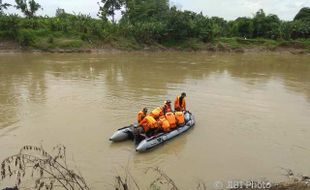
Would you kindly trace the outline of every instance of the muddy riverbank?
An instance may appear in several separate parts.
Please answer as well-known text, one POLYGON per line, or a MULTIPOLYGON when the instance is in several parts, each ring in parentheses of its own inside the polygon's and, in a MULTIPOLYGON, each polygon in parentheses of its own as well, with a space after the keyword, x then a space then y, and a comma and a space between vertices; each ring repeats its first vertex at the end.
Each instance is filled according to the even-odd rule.
POLYGON ((46 48, 38 46, 34 47, 20 46, 17 42, 11 41, 4 41, 0 42, 0 53, 13 53, 32 52, 36 53, 38 52, 61 53, 95 53, 118 52, 130 52, 134 51, 153 52, 164 52, 168 51, 173 52, 173 51, 188 52, 215 52, 238 53, 245 53, 252 52, 250 53, 273 52, 283 53, 300 54, 310 54, 310 46, 308 41, 278 41, 258 39, 252 39, 228 38, 221 38, 212 42, 206 43, 199 42, 195 40, 188 40, 172 46, 164 46, 156 43, 152 44, 141 44, 138 46, 133 48, 133 45, 126 45, 119 43, 104 43, 82 44, 78 47, 70 47, 69 45, 66 47, 56 46, 52 48, 46 48))

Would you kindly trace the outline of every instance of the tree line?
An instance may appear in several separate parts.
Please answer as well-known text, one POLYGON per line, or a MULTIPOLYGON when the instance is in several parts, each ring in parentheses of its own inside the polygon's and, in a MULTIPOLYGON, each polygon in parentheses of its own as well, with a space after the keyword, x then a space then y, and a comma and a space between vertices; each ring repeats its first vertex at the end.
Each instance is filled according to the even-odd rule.
POLYGON ((72 14, 66 13, 64 9, 57 9, 55 17, 41 16, 36 16, 36 12, 43 7, 34 0, 15 0, 15 5, 4 3, 0 0, 0 39, 16 40, 22 45, 31 45, 36 38, 41 37, 48 37, 48 41, 52 43, 55 37, 77 37, 84 41, 92 42, 110 40, 120 40, 125 39, 147 44, 158 43, 160 44, 171 43, 171 44, 190 39, 196 39, 202 42, 210 42, 215 39, 222 37, 259 38, 278 40, 284 40, 307 39, 310 37, 310 8, 305 7, 300 10, 292 21, 286 21, 280 20, 278 16, 273 14, 266 14, 262 9, 257 11, 252 17, 240 17, 232 21, 227 21, 219 17, 209 17, 200 13, 185 10, 185 11, 180 10, 174 6, 169 7, 169 0, 102 0, 98 5, 99 10, 98 15, 99 18, 93 18, 89 15, 79 14, 72 14), (10 5, 21 11, 25 17, 22 17, 16 14, 6 14, 5 11, 10 5), (121 17, 117 22, 115 16, 120 11, 121 17))

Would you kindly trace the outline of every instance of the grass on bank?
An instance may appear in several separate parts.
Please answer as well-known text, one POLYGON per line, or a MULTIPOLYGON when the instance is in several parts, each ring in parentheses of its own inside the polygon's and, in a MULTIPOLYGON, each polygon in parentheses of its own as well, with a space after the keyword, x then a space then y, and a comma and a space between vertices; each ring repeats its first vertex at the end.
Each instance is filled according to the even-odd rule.
POLYGON ((231 48, 232 49, 237 49, 242 48, 247 49, 256 48, 260 48, 273 51, 277 49, 278 48, 284 48, 301 49, 310 50, 310 39, 304 40, 292 40, 288 41, 282 40, 259 39, 253 39, 233 38, 220 38, 214 41, 217 43, 225 45, 231 48))
MULTIPOLYGON (((247 39, 235 37, 229 38, 226 37, 216 38, 212 41, 206 43, 196 38, 192 38, 180 41, 167 40, 160 43, 154 42, 150 42, 147 44, 138 42, 135 38, 129 36, 127 37, 120 37, 116 34, 107 35, 104 39, 81 33, 74 33, 54 32, 44 29, 35 30, 31 29, 23 29, 18 31, 15 41, 22 47, 26 49, 36 49, 46 51, 61 49, 67 50, 84 49, 104 49, 111 48, 123 50, 130 50, 157 49, 163 50, 166 49, 170 49, 190 51, 208 50, 209 51, 227 51, 242 52, 249 49, 256 49, 272 51, 279 49, 291 49, 302 50, 306 52, 310 52, 310 39, 284 41, 286 40, 256 39, 247 39)), ((6 33, 1 32, 0 38, 5 40, 6 33)))

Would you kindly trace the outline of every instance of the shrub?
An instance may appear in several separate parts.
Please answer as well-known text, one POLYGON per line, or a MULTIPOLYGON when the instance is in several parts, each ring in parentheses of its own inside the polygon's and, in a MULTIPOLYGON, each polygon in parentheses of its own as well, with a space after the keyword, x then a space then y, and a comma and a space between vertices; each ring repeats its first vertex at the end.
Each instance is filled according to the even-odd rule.
POLYGON ((35 36, 33 30, 27 29, 23 29, 18 32, 17 40, 18 38, 18 43, 23 46, 33 46, 35 41, 35 36))

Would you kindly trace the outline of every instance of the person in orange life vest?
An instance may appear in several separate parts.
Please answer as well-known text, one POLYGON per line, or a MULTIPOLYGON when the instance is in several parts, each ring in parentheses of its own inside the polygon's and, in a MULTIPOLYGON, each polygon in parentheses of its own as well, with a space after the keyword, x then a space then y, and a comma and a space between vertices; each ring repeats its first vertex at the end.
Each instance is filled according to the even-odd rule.
POLYGON ((186 111, 186 104, 185 100, 186 94, 184 91, 181 95, 182 96, 177 96, 174 103, 175 111, 186 111))
POLYGON ((183 126, 185 124, 185 120, 184 113, 182 112, 175 112, 175 116, 177 123, 178 126, 183 126))
POLYGON ((143 108, 143 110, 139 111, 137 115, 137 122, 139 123, 146 117, 148 109, 147 108, 143 108))
POLYGON ((144 133, 149 137, 153 135, 157 132, 159 127, 158 123, 154 118, 153 116, 149 115, 147 115, 139 124, 143 129, 144 133))
POLYGON ((164 132, 170 132, 170 126, 169 122, 166 118, 165 116, 161 116, 159 119, 159 122, 158 120, 161 130, 164 132))
POLYGON ((158 107, 154 109, 150 114, 154 119, 158 119, 159 117, 163 115, 163 109, 160 107, 158 107))
POLYGON ((171 101, 169 100, 167 100, 163 103, 165 103, 162 109, 163 111, 163 113, 164 115, 169 112, 172 112, 171 103, 171 101))
POLYGON ((170 129, 173 129, 177 127, 177 122, 175 116, 173 112, 169 112, 165 114, 165 116, 168 121, 170 125, 170 129))

